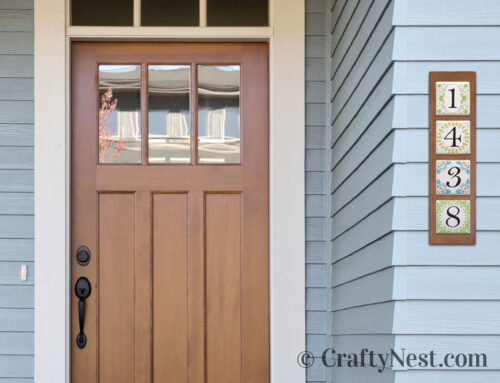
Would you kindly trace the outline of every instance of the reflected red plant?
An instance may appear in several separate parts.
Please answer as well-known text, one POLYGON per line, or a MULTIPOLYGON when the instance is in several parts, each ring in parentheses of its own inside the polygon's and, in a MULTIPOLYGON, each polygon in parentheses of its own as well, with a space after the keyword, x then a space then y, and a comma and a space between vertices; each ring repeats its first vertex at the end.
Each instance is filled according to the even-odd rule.
POLYGON ((110 87, 106 92, 102 93, 100 98, 99 121, 99 163, 113 163, 123 150, 123 141, 121 138, 118 142, 118 147, 113 150, 113 145, 116 139, 113 139, 109 125, 110 118, 116 111, 118 100, 114 95, 110 87))

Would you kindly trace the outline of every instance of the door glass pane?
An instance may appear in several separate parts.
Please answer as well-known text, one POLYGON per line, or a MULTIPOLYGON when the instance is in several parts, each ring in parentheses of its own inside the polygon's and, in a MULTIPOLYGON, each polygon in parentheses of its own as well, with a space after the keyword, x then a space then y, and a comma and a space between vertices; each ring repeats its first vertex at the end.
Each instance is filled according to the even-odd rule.
POLYGON ((240 65, 199 65, 198 71, 198 163, 216 163, 221 164, 240 163, 240 65))
POLYGON ((141 79, 141 65, 99 65, 99 90, 100 94, 99 111, 99 163, 141 163, 141 122, 140 101, 141 79))
POLYGON ((190 106, 189 102, 190 76, 190 65, 149 65, 149 74, 149 163, 190 163, 190 106))
POLYGON ((71 5, 71 24, 79 26, 133 26, 133 0, 108 0, 104 1, 100 0, 72 0, 71 5))
POLYGON ((141 0, 141 6, 142 10, 141 17, 141 26, 199 26, 199 0, 141 0))
POLYGON ((207 0, 207 22, 209 26, 268 26, 268 0, 207 0))

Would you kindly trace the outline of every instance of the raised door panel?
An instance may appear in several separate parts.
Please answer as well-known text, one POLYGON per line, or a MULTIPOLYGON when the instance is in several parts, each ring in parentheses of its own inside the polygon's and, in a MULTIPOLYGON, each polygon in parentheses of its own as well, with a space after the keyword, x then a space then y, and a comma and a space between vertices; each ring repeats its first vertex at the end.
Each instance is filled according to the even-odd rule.
POLYGON ((134 383, 135 353, 135 311, 134 307, 135 297, 135 198, 134 194, 100 194, 99 199, 99 225, 98 229, 99 241, 99 258, 98 262, 99 284, 99 345, 98 349, 99 367, 99 382, 104 383, 110 383, 118 381, 125 383, 134 383))
POLYGON ((231 382, 236 383, 241 382, 241 306, 242 302, 241 287, 241 194, 207 194, 205 210, 206 240, 206 272, 207 360, 207 383, 231 382))
POLYGON ((154 194, 153 199, 153 300, 154 307, 153 326, 154 369, 154 382, 187 382, 188 334, 187 290, 188 270, 187 264, 188 260, 188 205, 187 194, 154 194))

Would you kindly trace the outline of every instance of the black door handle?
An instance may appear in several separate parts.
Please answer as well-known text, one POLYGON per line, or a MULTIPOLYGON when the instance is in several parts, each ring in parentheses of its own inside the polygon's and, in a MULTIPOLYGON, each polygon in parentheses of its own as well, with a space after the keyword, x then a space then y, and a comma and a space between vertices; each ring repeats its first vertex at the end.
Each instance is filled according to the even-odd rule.
POLYGON ((91 286, 89 280, 84 277, 80 277, 75 286, 75 293, 79 300, 78 308, 79 316, 79 334, 77 335, 76 342, 77 346, 81 349, 85 347, 87 342, 87 338, 84 332, 85 308, 85 300, 90 296, 91 290, 91 286))

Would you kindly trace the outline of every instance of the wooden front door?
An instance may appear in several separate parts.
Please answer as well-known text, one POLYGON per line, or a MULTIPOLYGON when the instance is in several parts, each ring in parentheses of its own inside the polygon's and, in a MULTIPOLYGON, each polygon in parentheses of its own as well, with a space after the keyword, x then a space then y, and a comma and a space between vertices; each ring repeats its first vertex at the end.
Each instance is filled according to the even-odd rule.
POLYGON ((268 46, 262 43, 73 43, 72 51, 72 383, 184 383, 265 383, 269 380, 268 187, 268 46))

